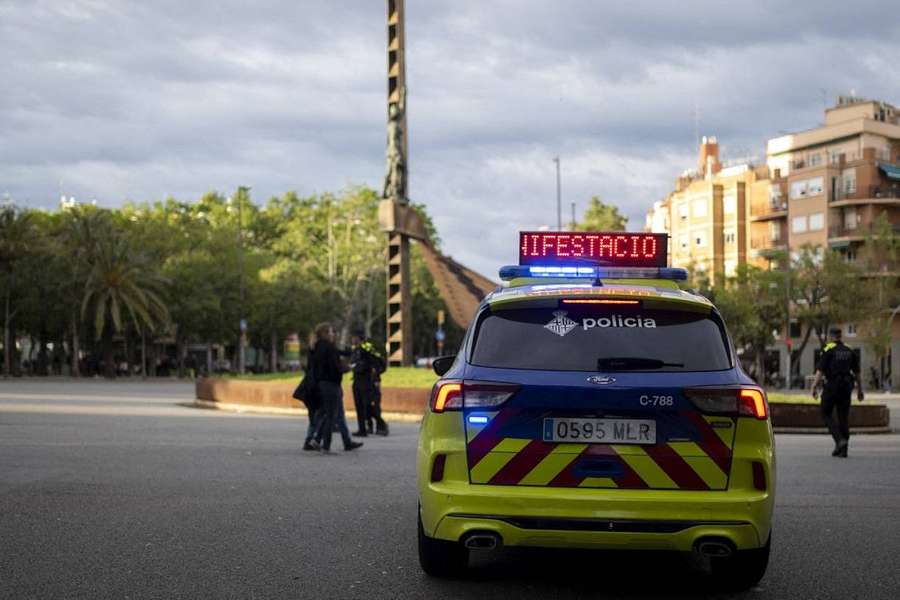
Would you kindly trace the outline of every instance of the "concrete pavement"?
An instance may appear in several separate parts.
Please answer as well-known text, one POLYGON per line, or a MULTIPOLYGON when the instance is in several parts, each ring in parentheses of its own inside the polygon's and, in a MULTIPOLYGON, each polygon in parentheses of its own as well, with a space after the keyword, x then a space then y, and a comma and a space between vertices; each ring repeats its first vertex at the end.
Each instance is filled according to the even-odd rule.
POLYGON ((779 435, 778 498, 772 566, 759 588, 740 596, 710 594, 697 577, 685 575, 681 559, 667 555, 628 555, 531 551, 476 557, 469 580, 435 581, 421 574, 416 561, 414 455, 417 425, 398 423, 389 438, 368 438, 360 452, 321 456, 300 451, 304 419, 243 415, 189 408, 193 387, 176 383, 144 383, 0 381, 0 598, 576 598, 709 598, 900 598, 900 571, 896 568, 900 535, 900 435, 856 436, 847 461, 830 458, 830 441, 823 436, 779 435))

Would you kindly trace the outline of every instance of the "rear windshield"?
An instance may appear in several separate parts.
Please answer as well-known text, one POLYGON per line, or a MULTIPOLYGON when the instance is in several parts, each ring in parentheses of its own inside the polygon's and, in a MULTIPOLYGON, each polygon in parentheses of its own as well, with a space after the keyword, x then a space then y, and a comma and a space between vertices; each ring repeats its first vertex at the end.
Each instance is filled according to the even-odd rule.
POLYGON ((487 314, 478 325, 471 362, 480 366, 523 369, 603 372, 626 371, 675 372, 725 370, 731 368, 723 327, 709 314, 672 310, 650 310, 637 306, 587 305, 572 305, 561 308, 530 308, 502 310, 487 314))

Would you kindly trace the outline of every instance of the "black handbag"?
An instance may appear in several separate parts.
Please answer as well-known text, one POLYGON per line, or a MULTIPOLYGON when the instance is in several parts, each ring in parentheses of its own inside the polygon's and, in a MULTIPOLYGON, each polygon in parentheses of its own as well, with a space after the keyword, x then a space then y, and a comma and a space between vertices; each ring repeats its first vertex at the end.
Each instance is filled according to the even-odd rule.
POLYGON ((317 406, 316 397, 317 397, 316 388, 316 382, 312 372, 307 372, 303 377, 295 389, 292 395, 294 398, 306 404, 308 408, 313 408, 317 406))

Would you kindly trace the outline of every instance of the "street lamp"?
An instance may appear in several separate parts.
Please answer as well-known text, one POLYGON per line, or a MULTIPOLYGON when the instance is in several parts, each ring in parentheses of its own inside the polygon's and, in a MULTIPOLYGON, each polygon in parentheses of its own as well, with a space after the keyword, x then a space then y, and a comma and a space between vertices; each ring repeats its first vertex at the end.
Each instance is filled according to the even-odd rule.
POLYGON ((557 203, 557 230, 562 232, 561 200, 561 186, 560 163, 560 159, 558 155, 553 160, 556 165, 556 181, 557 203))

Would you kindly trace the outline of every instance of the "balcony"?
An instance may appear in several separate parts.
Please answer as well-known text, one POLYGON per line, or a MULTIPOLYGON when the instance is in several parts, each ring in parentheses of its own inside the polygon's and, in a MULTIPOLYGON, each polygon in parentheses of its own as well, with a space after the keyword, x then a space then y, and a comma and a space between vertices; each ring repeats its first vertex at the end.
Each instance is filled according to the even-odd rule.
POLYGON ((882 185, 869 186, 865 188, 858 189, 851 193, 840 190, 830 200, 830 205, 835 206, 841 206, 867 204, 881 204, 885 205, 900 204, 900 184, 891 183, 882 185))
POLYGON ((787 216, 787 199, 782 196, 775 196, 770 198, 769 203, 760 203, 751 207, 751 220, 756 221, 760 221, 787 216))
MULTIPOLYGON (((844 223, 829 226, 829 239, 843 239, 851 241, 862 240, 867 236, 875 233, 874 228, 872 223, 859 223, 854 227, 849 227, 844 223)), ((894 225, 893 230, 895 234, 900 233, 900 225, 894 225)))
POLYGON ((764 235, 764 236, 751 237, 751 249, 761 253, 780 251, 786 249, 786 240, 781 236, 764 235))

